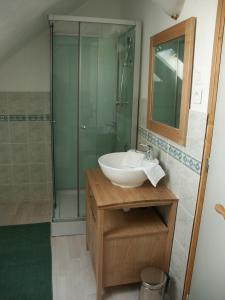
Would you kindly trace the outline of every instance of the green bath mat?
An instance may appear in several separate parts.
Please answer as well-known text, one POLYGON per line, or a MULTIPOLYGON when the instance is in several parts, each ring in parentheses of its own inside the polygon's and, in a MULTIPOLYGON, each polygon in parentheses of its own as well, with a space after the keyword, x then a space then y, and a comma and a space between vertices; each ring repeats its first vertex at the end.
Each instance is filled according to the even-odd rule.
POLYGON ((39 223, 41 224, 18 225, 0 227, 0 300, 52 300, 52 278, 50 232, 50 223, 39 223))

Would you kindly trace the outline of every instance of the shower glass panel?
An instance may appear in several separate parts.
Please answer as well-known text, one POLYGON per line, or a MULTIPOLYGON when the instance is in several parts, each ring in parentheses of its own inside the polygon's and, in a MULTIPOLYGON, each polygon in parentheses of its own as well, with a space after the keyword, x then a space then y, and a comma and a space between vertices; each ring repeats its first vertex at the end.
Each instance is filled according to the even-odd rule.
POLYGON ((78 203, 78 183, 77 170, 78 166, 77 151, 78 132, 77 127, 78 103, 78 80, 79 54, 78 23, 67 24, 69 22, 56 22, 54 28, 53 41, 53 67, 52 71, 53 99, 52 113, 53 125, 54 172, 54 178, 55 210, 54 219, 67 219, 77 217, 78 203))
POLYGON ((79 111, 80 126, 79 139, 79 216, 85 216, 85 170, 88 168, 94 168, 98 165, 97 160, 101 155, 112 152, 128 150, 131 146, 131 135, 133 88, 133 75, 135 38, 132 26, 105 24, 93 24, 84 22, 80 24, 80 78, 79 111))
MULTIPOLYGON (((96 112, 97 104, 97 86, 98 78, 97 80, 98 60, 98 39, 96 38, 83 37, 81 32, 80 41, 80 83, 79 106, 79 166, 78 170, 79 182, 79 212, 80 216, 85 216, 85 170, 88 168, 95 168, 97 165, 97 116, 96 112)), ((82 29, 82 23, 81 26, 82 29)))
POLYGON ((135 25, 126 25, 86 22, 54 21, 52 39, 53 43, 52 52, 52 113, 53 123, 52 127, 53 137, 53 162, 55 202, 54 220, 58 221, 69 220, 77 220, 85 217, 85 169, 98 167, 98 158, 104 154, 117 151, 125 151, 131 148, 132 117, 133 111, 133 87, 135 52, 135 25))

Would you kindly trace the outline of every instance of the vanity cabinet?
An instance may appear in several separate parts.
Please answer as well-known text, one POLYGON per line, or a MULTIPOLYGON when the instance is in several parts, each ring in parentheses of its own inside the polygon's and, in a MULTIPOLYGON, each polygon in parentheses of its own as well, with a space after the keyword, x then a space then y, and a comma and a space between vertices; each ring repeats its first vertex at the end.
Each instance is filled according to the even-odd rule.
POLYGON ((149 183, 145 183, 142 187, 131 189, 125 189, 112 185, 110 181, 105 177, 99 169, 87 170, 86 196, 87 198, 87 247, 90 251, 92 262, 96 277, 97 291, 97 300, 101 300, 102 296, 103 288, 112 286, 140 282, 140 274, 142 269, 148 266, 153 266, 158 267, 168 273, 169 268, 170 258, 173 236, 177 204, 177 198, 163 185, 159 185, 156 189, 149 183), (163 219, 157 209, 163 206, 166 208, 166 214, 163 219))

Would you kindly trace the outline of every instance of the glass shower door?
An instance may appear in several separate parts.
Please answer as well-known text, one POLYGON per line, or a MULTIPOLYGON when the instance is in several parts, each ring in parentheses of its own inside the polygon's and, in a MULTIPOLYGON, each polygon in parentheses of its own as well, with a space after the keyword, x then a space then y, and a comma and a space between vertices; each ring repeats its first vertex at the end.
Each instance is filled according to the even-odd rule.
POLYGON ((79 216, 85 216, 85 171, 89 168, 96 168, 98 165, 98 159, 101 155, 115 151, 116 144, 115 107, 117 88, 117 56, 116 39, 112 37, 102 35, 103 30, 109 29, 113 25, 105 24, 80 23, 80 64, 79 107, 79 216))
POLYGON ((79 40, 75 33, 78 27, 74 23, 74 27, 70 27, 68 32, 65 21, 59 24, 55 23, 53 35, 53 75, 52 79, 53 91, 53 104, 52 109, 53 125, 54 173, 55 207, 55 212, 54 219, 59 220, 76 219, 78 214, 78 184, 77 169, 78 165, 77 154, 77 145, 78 141, 77 126, 78 104, 78 74, 79 40))
POLYGON ((96 149, 97 147, 96 143, 97 139, 97 116, 96 112, 97 104, 97 86, 98 64, 98 43, 97 38, 82 37, 81 35, 80 40, 80 74, 79 97, 79 169, 79 216, 84 218, 86 209, 85 208, 85 170, 88 168, 95 168, 97 165, 96 149))

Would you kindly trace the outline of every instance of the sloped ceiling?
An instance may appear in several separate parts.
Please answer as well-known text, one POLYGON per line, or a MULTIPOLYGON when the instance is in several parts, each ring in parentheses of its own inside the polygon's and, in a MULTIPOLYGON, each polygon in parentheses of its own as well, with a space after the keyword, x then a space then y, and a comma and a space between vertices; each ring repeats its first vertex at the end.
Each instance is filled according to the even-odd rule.
POLYGON ((48 28, 47 17, 48 14, 69 14, 70 12, 75 10, 88 1, 86 0, 0 0, 0 62, 1 62, 8 57, 14 53, 19 48, 30 39, 42 31, 48 28))

